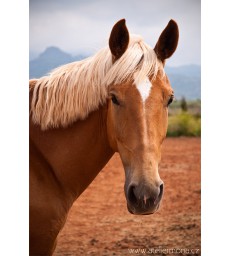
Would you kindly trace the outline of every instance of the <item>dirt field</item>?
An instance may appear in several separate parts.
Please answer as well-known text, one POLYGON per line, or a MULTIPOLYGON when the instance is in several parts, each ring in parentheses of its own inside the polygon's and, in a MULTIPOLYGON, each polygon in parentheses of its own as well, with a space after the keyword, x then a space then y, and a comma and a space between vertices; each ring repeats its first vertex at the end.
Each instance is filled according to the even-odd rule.
POLYGON ((162 159, 159 172, 161 177, 165 184, 165 188, 164 197, 160 209, 154 215, 140 216, 131 215, 127 210, 123 188, 124 184, 124 171, 118 154, 116 154, 99 174, 93 182, 74 204, 71 210, 64 228, 59 236, 55 256, 96 255, 151 255, 201 255, 194 249, 200 249, 200 196, 201 192, 200 179, 200 144, 201 142, 199 138, 167 138, 164 143, 162 150, 162 159))

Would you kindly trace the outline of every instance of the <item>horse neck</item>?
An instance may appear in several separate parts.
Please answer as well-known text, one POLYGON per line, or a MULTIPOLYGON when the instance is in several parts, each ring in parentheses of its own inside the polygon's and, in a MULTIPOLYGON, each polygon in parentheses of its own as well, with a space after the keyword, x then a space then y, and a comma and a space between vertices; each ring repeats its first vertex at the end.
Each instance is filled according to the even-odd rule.
POLYGON ((50 168, 58 182, 65 194, 71 195, 73 201, 78 197, 93 180, 99 172, 109 160, 114 153, 112 149, 110 148, 107 136, 107 129, 106 125, 107 113, 107 106, 105 105, 100 107, 97 111, 91 113, 86 120, 76 122, 68 128, 52 129, 43 132, 39 127, 31 123, 30 124, 30 140, 32 143, 46 160, 51 168, 50 168))

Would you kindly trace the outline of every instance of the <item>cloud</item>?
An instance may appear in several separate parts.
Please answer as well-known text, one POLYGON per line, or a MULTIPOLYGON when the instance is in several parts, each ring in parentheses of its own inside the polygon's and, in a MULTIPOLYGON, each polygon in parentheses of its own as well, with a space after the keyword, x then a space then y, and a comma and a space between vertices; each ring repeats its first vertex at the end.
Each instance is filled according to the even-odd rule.
POLYGON ((91 54, 102 47, 106 44, 112 27, 115 22, 122 18, 126 18, 129 31, 136 34, 141 34, 147 43, 154 46, 161 32, 171 18, 175 19, 178 23, 180 30, 180 37, 179 46, 174 57, 168 62, 177 65, 188 63, 200 64, 200 0, 163 0, 161 1, 147 0, 142 1, 138 0, 96 0, 86 0, 82 1, 78 0, 39 0, 30 0, 30 50, 40 52, 44 50, 47 46, 54 45, 59 47, 68 52, 75 54, 80 53, 91 54))

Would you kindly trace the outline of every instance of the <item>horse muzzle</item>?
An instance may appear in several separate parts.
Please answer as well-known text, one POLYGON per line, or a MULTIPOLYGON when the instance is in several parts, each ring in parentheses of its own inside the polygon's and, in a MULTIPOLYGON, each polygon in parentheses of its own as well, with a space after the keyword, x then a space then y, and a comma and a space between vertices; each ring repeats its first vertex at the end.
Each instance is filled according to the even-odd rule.
POLYGON ((158 210, 161 200, 163 195, 164 185, 162 181, 161 181, 156 185, 149 186, 147 185, 143 185, 143 183, 138 184, 138 185, 133 183, 129 184, 125 190, 125 192, 127 200, 127 207, 129 212, 133 214, 139 215, 143 215, 152 214, 156 211, 158 210))

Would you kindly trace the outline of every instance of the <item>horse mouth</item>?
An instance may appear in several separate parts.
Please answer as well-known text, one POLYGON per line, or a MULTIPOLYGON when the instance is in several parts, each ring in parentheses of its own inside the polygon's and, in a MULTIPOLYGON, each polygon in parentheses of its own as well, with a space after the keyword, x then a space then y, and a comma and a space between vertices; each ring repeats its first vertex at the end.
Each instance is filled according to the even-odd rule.
POLYGON ((130 213, 134 215, 149 215, 153 214, 159 209, 160 203, 160 201, 158 204, 154 205, 155 206, 150 209, 146 209, 142 207, 135 207, 131 206, 128 204, 127 203, 127 208, 130 213))

